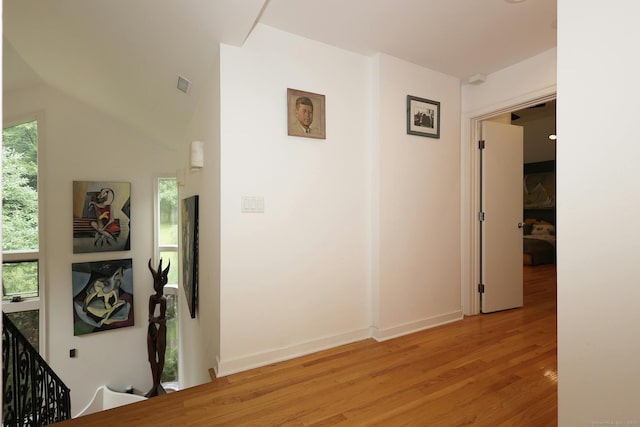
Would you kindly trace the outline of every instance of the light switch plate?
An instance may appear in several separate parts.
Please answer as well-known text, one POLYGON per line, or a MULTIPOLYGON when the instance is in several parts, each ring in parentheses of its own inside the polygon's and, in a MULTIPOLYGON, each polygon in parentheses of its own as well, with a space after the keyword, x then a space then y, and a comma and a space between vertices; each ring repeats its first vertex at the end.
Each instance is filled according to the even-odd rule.
POLYGON ((264 198, 261 196, 242 196, 241 205, 241 213, 264 213, 264 198))

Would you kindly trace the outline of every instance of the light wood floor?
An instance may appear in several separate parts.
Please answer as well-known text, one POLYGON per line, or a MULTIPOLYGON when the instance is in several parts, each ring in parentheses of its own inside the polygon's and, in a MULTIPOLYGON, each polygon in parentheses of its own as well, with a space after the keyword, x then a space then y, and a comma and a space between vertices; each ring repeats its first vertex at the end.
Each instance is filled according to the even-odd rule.
POLYGON ((62 423, 68 426, 241 426, 306 425, 455 426, 556 426, 557 421, 556 299, 555 266, 525 267, 525 308, 465 318, 461 321, 380 343, 367 340, 219 379, 204 385, 62 423))

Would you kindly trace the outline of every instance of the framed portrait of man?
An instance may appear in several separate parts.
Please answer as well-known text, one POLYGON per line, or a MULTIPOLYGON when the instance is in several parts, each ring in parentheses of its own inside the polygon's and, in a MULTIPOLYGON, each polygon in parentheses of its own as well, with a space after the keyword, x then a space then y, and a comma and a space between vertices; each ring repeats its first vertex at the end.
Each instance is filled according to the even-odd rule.
POLYGON ((288 135, 320 139, 326 139, 325 118, 325 97, 324 95, 287 88, 288 135))

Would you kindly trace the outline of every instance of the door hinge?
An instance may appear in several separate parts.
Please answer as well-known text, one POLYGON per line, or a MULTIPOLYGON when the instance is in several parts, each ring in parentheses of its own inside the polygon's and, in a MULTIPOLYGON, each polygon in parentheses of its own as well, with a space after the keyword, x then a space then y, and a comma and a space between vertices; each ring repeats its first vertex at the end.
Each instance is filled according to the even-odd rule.
POLYGON ((478 148, 481 150, 485 149, 485 140, 479 140, 478 144, 478 148))
POLYGON ((485 286, 484 284, 478 284, 478 292, 482 294, 483 292, 484 294, 485 286))
POLYGON ((479 212, 478 215, 478 219, 481 223, 482 222, 485 220, 485 213, 483 212, 479 212))

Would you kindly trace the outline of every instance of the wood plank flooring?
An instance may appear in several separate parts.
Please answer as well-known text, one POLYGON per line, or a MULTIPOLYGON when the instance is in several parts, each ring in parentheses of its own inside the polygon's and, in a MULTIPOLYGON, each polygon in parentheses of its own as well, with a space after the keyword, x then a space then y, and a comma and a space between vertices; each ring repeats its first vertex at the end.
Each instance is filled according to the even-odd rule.
POLYGON ((380 343, 367 340, 218 379, 206 384, 134 404, 60 423, 64 426, 276 426, 284 425, 343 426, 379 425, 384 426, 551 426, 557 426, 556 296, 555 265, 524 267, 525 287, 525 307, 497 313, 468 317, 461 321, 380 343))

